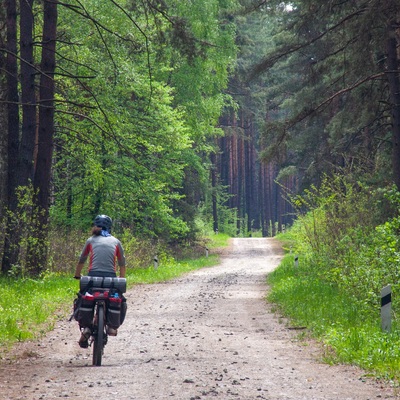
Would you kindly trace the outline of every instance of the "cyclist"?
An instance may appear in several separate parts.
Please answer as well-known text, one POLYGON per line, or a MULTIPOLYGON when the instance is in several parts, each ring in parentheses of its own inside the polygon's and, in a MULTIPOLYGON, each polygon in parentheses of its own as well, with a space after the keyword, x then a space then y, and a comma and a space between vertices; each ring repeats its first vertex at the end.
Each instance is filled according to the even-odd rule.
MULTIPOLYGON (((74 278, 79 279, 86 260, 90 255, 88 271, 88 276, 113 277, 117 277, 117 263, 119 268, 119 276, 125 279, 126 269, 126 265, 123 247, 120 241, 115 237, 111 235, 112 219, 106 215, 99 215, 95 218, 92 232, 92 236, 88 238, 81 253, 75 272, 74 278)), ((88 348, 88 340, 91 334, 91 328, 85 326, 78 343, 83 348, 88 348)), ((107 334, 113 336, 117 336, 117 329, 107 328, 107 334)))

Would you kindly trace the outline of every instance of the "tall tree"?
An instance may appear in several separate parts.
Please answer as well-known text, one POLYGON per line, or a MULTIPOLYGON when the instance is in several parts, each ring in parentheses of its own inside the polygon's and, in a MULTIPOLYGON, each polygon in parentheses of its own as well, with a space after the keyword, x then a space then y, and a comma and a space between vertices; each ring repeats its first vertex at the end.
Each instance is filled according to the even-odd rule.
POLYGON ((17 192, 17 187, 26 187, 33 178, 33 162, 36 132, 36 110, 35 71, 33 33, 34 19, 33 0, 24 1, 20 2, 19 30, 20 34, 20 56, 21 64, 20 68, 21 80, 22 127, 21 138, 19 140, 19 127, 18 106, 19 102, 18 93, 17 40, 17 11, 16 4, 13 0, 9 0, 7 11, 7 26, 8 30, 7 55, 8 99, 9 103, 8 128, 9 135, 8 142, 9 149, 8 176, 8 188, 9 196, 8 207, 11 213, 7 222, 2 267, 3 272, 7 272, 17 262, 19 254, 19 243, 21 235, 21 226, 15 214, 18 205, 17 192))
POLYGON ((389 86, 391 118, 392 126, 392 156, 393 174, 394 180, 399 190, 400 190, 400 54, 399 50, 400 46, 400 5, 392 1, 387 1, 385 13, 387 21, 387 77, 389 86))
POLYGON ((264 12, 279 16, 281 22, 273 37, 276 46, 267 51, 265 57, 252 69, 251 78, 269 70, 269 76, 283 70, 288 72, 288 78, 282 83, 277 83, 275 88, 288 95, 281 104, 274 103, 274 110, 277 117, 267 125, 266 135, 270 144, 267 155, 287 154, 281 167, 297 167, 298 174, 306 185, 317 182, 322 173, 329 173, 342 169, 363 171, 364 177, 381 175, 379 179, 397 181, 398 173, 396 163, 399 157, 396 137, 391 134, 396 129, 398 101, 392 97, 396 90, 398 72, 398 53, 392 52, 390 59, 388 51, 399 45, 397 30, 399 4, 394 1, 346 1, 318 2, 310 0, 290 2, 290 7, 281 2, 269 2, 264 12), (393 152, 391 168, 380 161, 388 156, 390 141, 393 152), (391 127, 387 122, 391 119, 391 127))
MULTIPOLYGON (((17 180, 16 175, 18 160, 19 136, 19 110, 18 79, 17 52, 17 7, 16 0, 7 0, 5 4, 6 6, 6 41, 2 43, 4 51, 1 53, 6 60, 5 65, 7 112, 6 119, 1 122, 5 124, 1 130, 7 136, 6 140, 7 146, 7 155, 3 158, 4 176, 4 180, 1 180, 2 189, 7 195, 5 203, 3 205, 3 211, 10 210, 11 212, 16 210, 17 204, 17 200, 15 190, 17 180)), ((17 240, 13 241, 12 235, 16 234, 19 228, 10 214, 5 217, 5 231, 4 242, 1 247, 3 256, 2 259, 2 272, 7 272, 10 268, 11 264, 16 261, 17 249, 11 244, 18 240, 18 235, 14 235, 17 240)))
POLYGON ((34 22, 34 0, 20 0, 20 50, 21 64, 20 68, 21 78, 21 89, 22 121, 21 140, 20 144, 17 171, 17 186, 27 186, 33 178, 34 164, 33 166, 35 144, 37 128, 36 89, 35 83, 36 73, 34 55, 34 40, 33 36, 34 22))
MULTIPOLYGON (((7 204, 8 192, 7 193, 8 185, 8 127, 7 104, 7 81, 6 74, 2 72, 7 71, 6 70, 6 61, 7 55, 0 51, 0 70, 2 73, 0 75, 0 127, 4 127, 0 131, 0 181, 5 183, 0 186, 0 224, 2 224, 4 216, 4 211, 7 204)), ((7 41, 7 8, 6 1, 2 0, 0 3, 0 48, 5 48, 7 41)))
POLYGON ((57 0, 44 1, 43 12, 43 33, 41 47, 42 51, 40 69, 41 73, 40 78, 38 125, 38 144, 33 183, 34 193, 34 203, 37 209, 38 214, 34 220, 35 244, 30 246, 27 256, 27 265, 29 270, 32 275, 38 275, 44 269, 47 259, 47 237, 49 221, 50 191, 52 165, 53 143, 55 126, 54 125, 54 112, 55 79, 54 77, 56 65, 57 13, 57 0))
MULTIPOLYGON (((271 89, 274 83, 275 76, 268 76, 248 82, 248 71, 264 51, 272 47, 271 38, 278 23, 271 17, 267 18, 253 6, 246 6, 246 2, 242 0, 243 8, 234 16, 237 27, 237 37, 236 41, 240 49, 235 70, 231 77, 227 91, 236 102, 235 106, 226 108, 224 117, 219 121, 226 133, 225 137, 220 139, 220 155, 218 169, 222 184, 227 186, 230 196, 227 204, 237 210, 237 220, 238 231, 245 234, 252 234, 252 230, 261 230, 263 235, 270 235, 276 232, 275 226, 280 226, 291 221, 291 216, 285 211, 281 213, 285 200, 281 197, 280 188, 275 181, 279 172, 276 167, 276 161, 271 159, 265 161, 265 165, 260 165, 260 159, 264 154, 266 140, 261 139, 260 134, 267 121, 271 118, 268 108, 271 101, 279 102, 280 98, 271 89)), ((281 73, 280 80, 284 79, 281 73)))
POLYGON ((7 42, 1 47, 7 58, 6 68, 7 74, 7 95, 8 113, 7 117, 8 133, 8 153, 7 166, 8 180, 1 183, 8 190, 7 209, 9 210, 4 241, 2 271, 6 272, 19 261, 20 242, 23 234, 23 225, 30 224, 30 241, 36 245, 28 247, 27 264, 35 267, 29 273, 36 275, 45 267, 45 244, 49 199, 52 141, 54 129, 54 88, 55 48, 57 16, 57 1, 45 1, 43 5, 44 25, 41 29, 43 33, 41 62, 39 68, 35 58, 35 41, 33 35, 35 24, 35 14, 34 1, 21 1, 19 5, 19 48, 17 44, 17 10, 15 1, 9 0, 7 4, 7 42), (20 200, 19 194, 22 188, 26 188, 33 183, 36 200, 25 198, 26 205, 36 205, 30 215, 23 222, 18 212, 20 200), (37 92, 36 75, 40 75, 40 90, 37 92), (22 122, 20 134, 19 117, 19 107, 21 108, 22 122), (21 102, 18 97, 18 84, 21 88, 21 102), (20 82, 18 76, 18 58, 20 62, 20 82), (38 104, 42 104, 38 114, 37 110, 38 104), (34 210, 39 210, 36 216, 34 210), (44 251, 38 253, 39 248, 44 251))

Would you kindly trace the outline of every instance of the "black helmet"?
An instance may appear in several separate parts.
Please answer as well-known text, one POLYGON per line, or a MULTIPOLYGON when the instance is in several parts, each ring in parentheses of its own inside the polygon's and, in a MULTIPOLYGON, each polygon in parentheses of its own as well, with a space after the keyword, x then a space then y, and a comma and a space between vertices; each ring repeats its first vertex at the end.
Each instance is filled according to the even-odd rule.
POLYGON ((105 215, 97 215, 94 221, 94 225, 98 227, 100 227, 104 230, 111 232, 112 223, 112 219, 109 216, 105 215))

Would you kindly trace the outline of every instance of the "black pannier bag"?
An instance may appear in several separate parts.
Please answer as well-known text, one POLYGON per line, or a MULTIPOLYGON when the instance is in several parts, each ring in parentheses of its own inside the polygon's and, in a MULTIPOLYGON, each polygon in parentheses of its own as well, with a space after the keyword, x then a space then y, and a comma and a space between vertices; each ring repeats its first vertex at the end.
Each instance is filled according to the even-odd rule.
POLYGON ((125 319, 126 314, 127 310, 127 306, 126 299, 123 295, 122 297, 121 310, 120 324, 122 325, 125 319))
POLYGON ((116 295, 109 297, 108 301, 107 316, 107 325, 112 328, 114 329, 118 329, 121 324, 121 314, 122 302, 122 298, 117 295, 116 295))
POLYGON ((74 303, 74 317, 78 322, 81 327, 91 327, 93 321, 94 311, 94 296, 88 293, 84 295, 79 293, 77 298, 74 303))

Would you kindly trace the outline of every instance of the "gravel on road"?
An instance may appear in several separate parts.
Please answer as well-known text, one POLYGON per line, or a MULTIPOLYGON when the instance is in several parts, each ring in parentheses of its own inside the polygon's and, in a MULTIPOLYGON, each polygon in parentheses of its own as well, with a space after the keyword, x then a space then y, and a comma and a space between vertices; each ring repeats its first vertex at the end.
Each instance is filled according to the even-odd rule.
POLYGON ((299 332, 292 329, 272 311, 265 298, 267 292, 266 275, 276 268, 283 256, 278 242, 271 238, 235 238, 217 266, 202 269, 166 283, 133 286, 126 295, 128 303, 128 314, 116 337, 109 337, 101 367, 91 366, 91 349, 81 349, 77 343, 79 334, 76 321, 68 322, 67 317, 59 321, 56 328, 39 341, 19 344, 15 348, 14 355, 0 361, 0 400, 106 399, 131 400, 168 399, 191 400, 219 399, 236 400, 258 399, 279 400, 289 399, 326 400, 348 399, 359 400, 396 398, 398 394, 389 386, 366 378, 363 371, 351 366, 329 366, 321 361, 321 347, 310 340, 300 339, 299 332))

